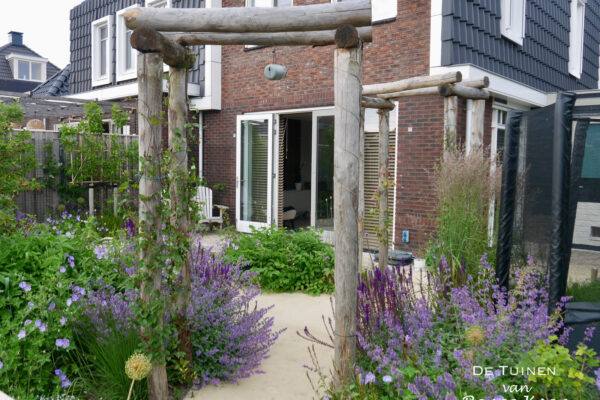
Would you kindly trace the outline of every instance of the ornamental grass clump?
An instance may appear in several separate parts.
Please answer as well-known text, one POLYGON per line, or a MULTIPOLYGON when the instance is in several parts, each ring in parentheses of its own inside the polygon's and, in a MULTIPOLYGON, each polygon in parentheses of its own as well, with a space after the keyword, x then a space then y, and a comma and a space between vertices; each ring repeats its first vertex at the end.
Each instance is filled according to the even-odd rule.
MULTIPOLYGON (((446 154, 434 179, 439 201, 437 208, 438 220, 438 228, 427 251, 428 265, 438 265, 443 254, 450 259, 453 266, 457 268, 464 264, 467 271, 475 277, 479 259, 482 254, 488 254, 491 260, 495 260, 495 247, 491 245, 488 229, 489 213, 490 202, 493 197, 499 199, 501 172, 497 167, 493 177, 490 173, 491 162, 497 162, 484 156, 483 150, 474 150, 468 154, 464 151, 457 151, 446 154)), ((499 205, 499 201, 495 201, 495 207, 499 205)))

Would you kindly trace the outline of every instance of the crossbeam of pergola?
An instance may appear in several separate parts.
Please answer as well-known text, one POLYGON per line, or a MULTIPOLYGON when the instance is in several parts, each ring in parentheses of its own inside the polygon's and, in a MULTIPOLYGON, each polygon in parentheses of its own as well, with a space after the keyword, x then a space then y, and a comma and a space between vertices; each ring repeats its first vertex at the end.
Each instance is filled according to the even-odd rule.
MULTIPOLYGON (((392 99, 420 96, 444 96, 444 139, 445 151, 453 148, 456 135, 456 121, 457 97, 474 100, 473 109, 472 132, 468 133, 474 148, 483 145, 483 128, 485 101, 490 95, 486 88, 490 85, 488 76, 463 81, 460 71, 438 75, 413 77, 392 82, 373 84, 363 86, 361 106, 367 108, 377 109, 379 116, 379 183, 377 192, 379 207, 378 235, 379 243, 379 266, 387 266, 389 244, 387 228, 388 208, 388 201, 387 197, 389 188, 388 180, 389 146, 389 112, 395 108, 392 99)), ((359 208, 359 236, 362 248, 364 209, 363 157, 363 138, 361 135, 361 170, 360 174, 361 182, 361 190, 359 208)))
MULTIPOLYGON (((358 228, 360 128, 362 76, 362 42, 372 40, 371 15, 371 0, 283 8, 232 8, 210 9, 137 8, 127 11, 124 16, 127 27, 134 30, 131 39, 132 47, 138 49, 138 83, 140 87, 138 99, 138 121, 140 140, 139 154, 142 165, 157 167, 160 156, 160 129, 149 122, 160 119, 161 111, 162 63, 170 65, 170 77, 178 83, 169 86, 169 148, 178 131, 183 133, 186 110, 183 106, 185 74, 194 62, 193 56, 185 47, 198 44, 315 45, 335 44, 334 62, 335 102, 334 161, 335 299, 334 366, 336 373, 333 380, 338 385, 352 379, 356 348, 356 324, 358 257, 359 251, 358 228)), ((161 180, 146 179, 144 171, 139 187, 140 205, 140 228, 142 233, 161 242, 158 222, 161 180)), ((148 380, 149 399, 166 399, 168 395, 165 366, 158 359, 148 380)), ((141 289, 142 301, 147 303, 152 289, 156 290, 161 278, 161 270, 146 271, 153 279, 149 282, 145 282, 141 289)), ((171 211, 189 210, 181 196, 173 196, 177 191, 177 182, 171 181, 171 211)), ((170 174, 177 175, 185 171, 185 158, 175 158, 170 167, 170 174)), ((186 269, 182 275, 181 293, 187 293, 190 283, 189 262, 181 267, 186 269)), ((146 269, 148 259, 152 257, 151 248, 146 246, 140 255, 140 266, 146 269)), ((185 235, 187 227, 186 220, 180 216, 172 221, 185 235)), ((177 296, 177 310, 185 310, 185 296, 177 296)), ((387 100, 375 98, 369 101, 386 104, 387 100)), ((146 328, 143 335, 150 335, 152 328, 146 328)))

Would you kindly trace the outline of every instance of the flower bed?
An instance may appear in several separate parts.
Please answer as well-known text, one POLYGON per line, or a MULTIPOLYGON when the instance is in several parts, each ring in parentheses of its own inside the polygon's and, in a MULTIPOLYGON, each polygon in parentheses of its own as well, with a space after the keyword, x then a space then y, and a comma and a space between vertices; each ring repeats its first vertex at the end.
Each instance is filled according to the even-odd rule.
MULTIPOLYGON (((349 383, 339 391, 328 390, 328 398, 395 399, 500 399, 523 398, 523 392, 532 398, 598 399, 600 387, 600 363, 595 352, 582 343, 575 354, 570 354, 564 346, 570 330, 563 328, 560 314, 548 315, 547 279, 539 273, 533 262, 515 271, 515 287, 506 293, 493 283, 493 270, 483 257, 476 277, 469 275, 464 283, 455 285, 447 262, 443 258, 437 272, 423 277, 428 284, 416 284, 412 275, 397 268, 373 271, 363 275, 359 286, 358 337, 358 352, 356 381, 349 383)), ((589 330, 586 341, 593 335, 589 330)))
MULTIPOLYGON (((86 224, 79 218, 64 214, 60 219, 42 224, 21 220, 16 230, 0 238, 0 390, 16 398, 24 399, 72 394, 80 398, 92 398, 99 394, 105 399, 126 399, 131 382, 125 373, 124 364, 141 345, 136 307, 139 294, 136 288, 138 283, 136 239, 127 234, 135 231, 129 224, 126 231, 111 232, 115 239, 101 240, 100 232, 106 229, 96 225, 91 218, 86 224)), ((192 269, 192 289, 187 315, 192 334, 191 341, 194 351, 193 363, 186 362, 178 352, 176 334, 165 343, 168 352, 167 369, 173 389, 189 381, 202 385, 223 380, 235 381, 258 372, 261 362, 280 333, 272 330, 273 320, 265 315, 269 309, 250 306, 261 290, 252 283, 255 277, 254 273, 243 270, 242 264, 225 262, 223 254, 199 248, 190 254, 192 269)), ((135 385, 133 398, 145 398, 146 383, 135 385)), ((175 289, 165 284, 163 291, 167 299, 175 295, 175 289)), ((164 317, 168 324, 175 324, 174 313, 170 310, 164 317)), ((177 282, 176 277, 165 277, 165 282, 177 282)))

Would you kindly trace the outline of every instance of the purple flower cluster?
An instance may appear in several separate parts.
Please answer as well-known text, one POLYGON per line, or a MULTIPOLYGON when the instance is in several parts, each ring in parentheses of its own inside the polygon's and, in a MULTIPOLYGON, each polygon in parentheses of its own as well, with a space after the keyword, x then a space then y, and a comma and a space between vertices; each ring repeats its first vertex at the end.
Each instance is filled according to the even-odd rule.
POLYGON ((67 378, 66 374, 63 373, 62 370, 58 369, 54 371, 54 372, 57 377, 58 375, 60 380, 63 388, 69 388, 71 385, 71 381, 67 378))
POLYGON ((192 288, 187 316, 191 325, 192 339, 196 357, 194 362, 200 385, 215 384, 221 381, 236 381, 260 372, 258 368, 262 360, 268 356, 269 349, 281 332, 272 331, 273 318, 265 316, 270 308, 260 308, 250 305, 261 291, 253 282, 256 276, 254 272, 242 270, 243 264, 231 264, 225 261, 221 253, 215 253, 200 247, 192 253, 192 288))
POLYGON ((23 281, 19 283, 19 288, 20 288, 26 292, 32 291, 31 290, 31 286, 25 282, 23 281))
POLYGON ((96 246, 93 251, 96 256, 98 260, 107 259, 108 257, 108 250, 106 246, 104 245, 98 245, 100 246, 96 246))
POLYGON ((113 286, 106 285, 96 291, 90 292, 83 300, 83 313, 91 323, 92 328, 96 330, 96 334, 100 338, 106 337, 113 333, 113 327, 118 332, 126 332, 136 328, 132 320, 133 314, 130 306, 137 301, 138 295, 136 291, 127 291, 123 293, 117 292, 113 286))
POLYGON ((538 340, 546 339, 562 327, 548 312, 547 279, 538 273, 531 260, 528 265, 515 271, 516 288, 508 292, 499 288, 494 279, 494 271, 483 256, 476 277, 465 275, 463 284, 456 287, 450 279, 452 268, 443 257, 436 274, 422 275, 420 281, 414 279, 411 270, 406 271, 399 267, 392 267, 367 273, 359 278, 358 297, 358 348, 370 363, 378 365, 377 374, 395 376, 393 384, 400 393, 407 389, 420 399, 455 399, 456 387, 478 387, 492 394, 498 389, 494 380, 472 374, 472 365, 504 365, 512 354, 516 366, 520 356, 533 348, 538 340), (453 337, 454 349, 443 343, 441 337, 453 337), (409 379, 405 373, 417 370, 422 371, 409 379), (467 331, 475 335, 468 339, 467 331))
POLYGON ((60 339, 56 339, 55 344, 57 347, 67 349, 70 345, 70 340, 67 338, 62 339, 58 338, 60 339))

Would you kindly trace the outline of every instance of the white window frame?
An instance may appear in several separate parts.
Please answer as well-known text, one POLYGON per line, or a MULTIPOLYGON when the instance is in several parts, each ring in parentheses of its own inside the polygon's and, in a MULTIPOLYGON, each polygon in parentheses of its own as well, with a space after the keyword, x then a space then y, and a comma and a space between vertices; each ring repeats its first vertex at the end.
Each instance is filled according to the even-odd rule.
MULTIPOLYGON (((278 1, 276 0, 266 0, 269 1, 270 5, 264 8, 270 8, 275 7, 275 1, 278 1)), ((246 0, 245 5, 245 7, 252 7, 254 6, 250 6, 249 3, 252 0, 246 0)), ((293 7, 294 5, 294 0, 292 0, 290 6, 293 7)))
POLYGON ((155 7, 159 6, 160 7, 164 2, 165 4, 165 8, 171 8, 172 6, 172 0, 147 0, 146 3, 146 7, 155 7))
POLYGON ((126 64, 126 59, 127 51, 132 48, 126 43, 128 29, 125 24, 124 13, 131 9, 140 7, 139 4, 135 4, 119 11, 116 14, 117 19, 116 28, 116 80, 118 81, 128 80, 137 78, 137 50, 133 49, 131 53, 132 61, 131 68, 127 69, 126 64))
POLYGON ((585 24, 585 7, 587 0, 571 0, 570 9, 570 20, 569 43, 569 53, 568 70, 570 74, 578 79, 580 78, 582 73, 584 40, 585 24))
POLYGON ((526 9, 526 0, 501 0, 501 34, 506 38, 522 46, 525 35, 526 9))
MULTIPOLYGON (((391 20, 397 18, 398 12, 398 2, 395 0, 371 0, 372 12, 372 23, 383 21, 391 20), (392 4, 395 6, 393 15, 385 12, 387 11, 383 5, 392 4)), ((339 0, 331 0, 332 3, 342 2, 339 0)), ((344 0, 349 1, 351 0, 344 0)))
POLYGON ((97 86, 110 84, 112 80, 113 43, 112 39, 113 33, 113 15, 108 15, 92 22, 91 26, 92 54, 91 58, 92 62, 91 68, 92 74, 92 86, 97 86), (99 29, 105 26, 107 27, 107 56, 105 61, 106 63, 106 75, 100 77, 100 64, 99 29))
POLYGON ((46 58, 32 56, 13 53, 10 53, 6 58, 10 66, 13 73, 13 78, 16 80, 30 81, 37 82, 45 82, 47 78, 47 65, 48 59, 46 58), (20 60, 28 63, 29 67, 29 79, 19 79, 19 68, 18 64, 20 60), (40 79, 33 79, 31 67, 32 63, 36 63, 41 64, 41 70, 40 79))

